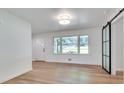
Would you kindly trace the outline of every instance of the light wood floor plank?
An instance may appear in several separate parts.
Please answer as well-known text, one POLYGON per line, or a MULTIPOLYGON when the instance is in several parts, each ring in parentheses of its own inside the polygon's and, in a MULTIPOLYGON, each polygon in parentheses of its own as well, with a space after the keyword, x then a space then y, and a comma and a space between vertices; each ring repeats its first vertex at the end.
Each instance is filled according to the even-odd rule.
POLYGON ((15 78, 4 83, 5 84, 113 84, 121 84, 123 80, 121 79, 124 77, 120 76, 113 76, 106 73, 101 67, 102 66, 88 65, 71 64, 59 63, 42 62, 33 62, 33 70, 27 73, 15 78))

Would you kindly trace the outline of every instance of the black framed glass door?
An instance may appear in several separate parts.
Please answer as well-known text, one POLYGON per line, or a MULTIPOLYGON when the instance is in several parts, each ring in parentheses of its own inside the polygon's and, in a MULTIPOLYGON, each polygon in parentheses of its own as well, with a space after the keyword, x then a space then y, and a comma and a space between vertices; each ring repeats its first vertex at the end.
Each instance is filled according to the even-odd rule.
POLYGON ((109 21, 105 27, 103 27, 102 32, 102 65, 103 69, 109 73, 110 75, 111 73, 111 24, 109 21))

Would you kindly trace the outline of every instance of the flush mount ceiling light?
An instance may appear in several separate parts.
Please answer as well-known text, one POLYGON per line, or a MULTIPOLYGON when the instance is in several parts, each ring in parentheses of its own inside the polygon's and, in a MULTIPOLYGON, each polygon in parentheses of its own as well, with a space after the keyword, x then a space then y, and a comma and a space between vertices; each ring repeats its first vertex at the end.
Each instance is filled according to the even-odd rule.
POLYGON ((70 24, 71 16, 68 14, 63 14, 58 16, 59 24, 65 25, 70 24))
POLYGON ((69 24, 70 24, 70 20, 60 20, 59 23, 60 24, 64 25, 69 24))

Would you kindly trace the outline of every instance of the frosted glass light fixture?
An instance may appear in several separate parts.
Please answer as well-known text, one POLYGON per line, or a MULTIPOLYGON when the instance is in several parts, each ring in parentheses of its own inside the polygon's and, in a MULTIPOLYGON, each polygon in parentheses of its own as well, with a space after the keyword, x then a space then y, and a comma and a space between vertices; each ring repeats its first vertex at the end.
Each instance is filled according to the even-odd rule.
POLYGON ((70 24, 70 20, 60 20, 59 23, 60 24, 64 25, 69 24, 70 24))
POLYGON ((65 25, 70 24, 71 16, 68 14, 63 14, 58 16, 59 24, 65 25))

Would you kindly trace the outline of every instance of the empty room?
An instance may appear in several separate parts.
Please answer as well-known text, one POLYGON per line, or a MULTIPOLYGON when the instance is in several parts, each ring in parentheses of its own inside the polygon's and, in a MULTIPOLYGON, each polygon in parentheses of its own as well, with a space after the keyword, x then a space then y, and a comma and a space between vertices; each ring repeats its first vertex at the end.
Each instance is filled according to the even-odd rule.
POLYGON ((3 84, 123 84, 124 62, 124 17, 124 8, 1 8, 0 11, 0 72, 0 83, 3 84))

